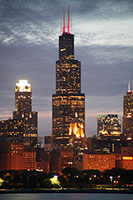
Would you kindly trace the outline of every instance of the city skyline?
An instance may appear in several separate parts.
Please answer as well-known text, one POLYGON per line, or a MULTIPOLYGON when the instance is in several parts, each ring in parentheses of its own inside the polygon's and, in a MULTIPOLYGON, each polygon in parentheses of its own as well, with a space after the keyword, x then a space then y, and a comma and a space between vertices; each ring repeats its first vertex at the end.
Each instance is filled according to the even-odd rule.
MULTIPOLYGON (((82 90, 86 95, 86 135, 89 136, 96 134, 96 123, 97 115, 112 113, 122 115, 123 95, 126 94, 128 81, 132 80, 133 64, 132 53, 133 48, 132 33, 129 29, 132 22, 132 16, 130 8, 133 4, 129 1, 124 1, 125 3, 120 3, 120 1, 115 4, 110 2, 105 4, 99 4, 97 0, 94 5, 91 0, 89 5, 85 0, 81 5, 81 1, 71 1, 78 3, 74 6, 70 1, 66 1, 65 8, 70 4, 72 23, 72 32, 75 36, 76 57, 82 62, 82 90), (110 12, 107 13, 107 7, 110 12), (105 15, 108 19, 104 19, 105 15)), ((12 116, 11 114, 14 109, 14 90, 15 84, 20 79, 27 79, 32 84, 33 92, 33 109, 39 112, 39 135, 50 135, 52 132, 52 105, 51 96, 55 90, 55 61, 57 60, 58 44, 58 36, 61 34, 60 25, 62 21, 62 15, 63 5, 59 5, 59 1, 54 1, 58 3, 54 7, 52 4, 48 3, 41 7, 37 6, 33 0, 32 2, 32 6, 24 1, 21 4, 17 1, 13 1, 15 4, 8 2, 8 5, 2 1, 0 3, 1 13, 0 18, 4 20, 1 21, 2 28, 0 32, 1 36, 0 41, 1 46, 0 50, 1 54, 1 73, 0 78, 1 82, 0 86, 1 92, 0 113, 0 120, 6 119, 12 116), (59 7, 60 12, 56 13, 59 7), (9 11, 7 15, 5 10, 9 11), (15 16, 19 16, 16 20, 15 16), (57 17, 55 21, 55 16, 57 17)), ((39 1, 40 5, 44 1, 39 1)))

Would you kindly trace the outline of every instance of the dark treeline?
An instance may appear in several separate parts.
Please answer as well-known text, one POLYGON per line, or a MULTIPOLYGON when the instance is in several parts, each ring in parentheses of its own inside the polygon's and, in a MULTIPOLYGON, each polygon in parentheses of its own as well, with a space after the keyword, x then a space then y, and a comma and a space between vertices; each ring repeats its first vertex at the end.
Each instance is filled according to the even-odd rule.
POLYGON ((20 189, 37 188, 53 188, 57 187, 68 188, 87 188, 104 186, 119 187, 123 187, 130 186, 130 188, 133 184, 133 170, 116 169, 108 170, 104 171, 106 172, 101 172, 97 170, 91 170, 79 171, 75 168, 65 168, 62 172, 61 174, 53 173, 47 173, 35 171, 20 170, 18 171, 16 170, 0 171, 0 188, 10 189, 14 188, 15 189, 22 188, 20 189), (58 175, 58 179, 60 184, 52 183, 50 179, 55 175, 58 175))

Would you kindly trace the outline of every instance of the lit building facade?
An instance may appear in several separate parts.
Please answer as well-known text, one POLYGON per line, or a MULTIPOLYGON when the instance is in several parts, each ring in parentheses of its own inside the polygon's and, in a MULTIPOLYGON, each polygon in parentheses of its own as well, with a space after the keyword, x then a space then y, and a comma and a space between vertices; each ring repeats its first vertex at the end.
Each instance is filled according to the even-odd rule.
POLYGON ((85 146, 86 141, 84 140, 86 140, 84 132, 84 127, 83 122, 81 122, 78 118, 77 113, 76 113, 72 123, 70 123, 69 134, 70 138, 69 139, 69 145, 72 149, 73 147, 74 155, 74 165, 75 165, 77 161, 81 161, 82 159, 83 150, 85 150, 85 148, 86 144, 85 146))
POLYGON ((37 136, 37 112, 32 112, 32 91, 31 86, 28 82, 27 80, 20 80, 19 83, 16 84, 15 93, 15 111, 13 113, 13 119, 18 120, 22 120, 22 121, 24 125, 24 129, 23 136, 26 137, 36 138, 37 136))
POLYGON ((73 137, 73 136, 78 139, 85 139, 84 128, 83 122, 81 122, 78 118, 77 114, 76 112, 75 117, 72 123, 70 123, 69 131, 69 135, 73 137))
POLYGON ((63 32, 61 36, 59 36, 59 59, 56 63, 56 94, 53 95, 52 100, 52 125, 53 129, 52 133, 53 143, 54 146, 67 146, 69 143, 69 130, 70 124, 73 120, 75 115, 75 113, 77 113, 80 120, 83 124, 83 127, 85 127, 85 95, 81 93, 81 65, 80 61, 74 59, 74 35, 69 32, 69 12, 68 14, 68 28, 66 33, 65 28, 65 15, 64 17, 64 21, 63 32))
POLYGON ((25 150, 25 145, 24 147, 23 139, 18 137, 1 137, 0 144, 0 170, 33 170, 37 168, 36 161, 36 153, 34 150, 30 151, 25 150))
POLYGON ((23 154, 23 169, 26 170, 35 170, 37 167, 36 156, 36 152, 34 151, 24 151, 23 154))
POLYGON ((121 148, 122 146, 124 147, 128 145, 128 141, 124 140, 121 140, 120 138, 115 139, 111 137, 107 137, 106 139, 104 138, 102 139, 90 137, 86 139, 86 144, 89 152, 99 152, 114 153, 119 153, 121 152, 121 148))
POLYGON ((131 90, 131 86, 129 81, 129 83, 128 90, 126 94, 126 96, 124 96, 123 107, 123 134, 124 138, 133 139, 133 91, 131 90))
POLYGON ((4 138, 1 138, 0 143, 0 170, 22 170, 23 168, 23 155, 24 147, 23 143, 21 139, 15 139, 15 137, 14 136, 14 140, 10 140, 12 139, 8 137, 4 138))
POLYGON ((111 114, 107 114, 109 115, 99 115, 97 118, 97 134, 99 138, 110 137, 120 137, 121 133, 121 124, 120 117, 117 115, 111 114))
POLYGON ((120 168, 128 170, 133 170, 133 157, 129 156, 122 156, 121 160, 120 164, 121 162, 120 168))
POLYGON ((7 119, 9 120, 4 120, 0 121, 0 136, 5 135, 9 136, 10 134, 10 136, 23 135, 24 131, 24 124, 22 120, 20 119, 7 119))
POLYGON ((116 155, 114 154, 83 154, 82 170, 97 170, 102 171, 112 169, 116 167, 116 155))

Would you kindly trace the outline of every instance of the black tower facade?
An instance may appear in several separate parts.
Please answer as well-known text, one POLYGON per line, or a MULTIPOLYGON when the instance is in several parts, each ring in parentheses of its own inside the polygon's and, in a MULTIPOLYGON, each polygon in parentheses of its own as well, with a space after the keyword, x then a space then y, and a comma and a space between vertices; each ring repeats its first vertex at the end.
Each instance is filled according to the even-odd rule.
POLYGON ((64 15, 63 32, 61 36, 59 36, 59 59, 56 63, 56 94, 53 95, 52 100, 52 127, 53 145, 56 146, 67 146, 69 143, 69 137, 70 139, 69 130, 70 124, 73 120, 75 116, 75 113, 77 113, 78 117, 85 127, 85 95, 81 93, 81 62, 77 60, 74 59, 74 35, 69 32, 69 10, 68 13, 68 25, 67 32, 65 32, 65 17, 64 15))

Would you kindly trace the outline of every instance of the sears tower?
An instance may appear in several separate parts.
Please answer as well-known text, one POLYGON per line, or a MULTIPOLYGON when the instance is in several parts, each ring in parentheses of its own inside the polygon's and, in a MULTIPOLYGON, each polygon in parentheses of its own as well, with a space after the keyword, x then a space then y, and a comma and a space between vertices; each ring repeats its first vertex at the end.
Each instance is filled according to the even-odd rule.
POLYGON ((69 137, 70 139, 69 130, 70 124, 73 120, 76 113, 76 115, 83 124, 85 128, 85 95, 81 93, 81 62, 77 60, 74 59, 74 35, 70 33, 69 16, 69 8, 68 10, 68 17, 67 32, 65 29, 65 12, 63 15, 63 31, 61 36, 59 36, 59 60, 56 61, 56 94, 53 95, 52 100, 52 126, 53 130, 52 131, 53 145, 62 147, 70 145, 69 144, 69 137))

